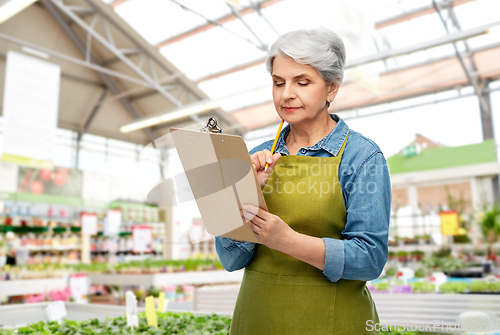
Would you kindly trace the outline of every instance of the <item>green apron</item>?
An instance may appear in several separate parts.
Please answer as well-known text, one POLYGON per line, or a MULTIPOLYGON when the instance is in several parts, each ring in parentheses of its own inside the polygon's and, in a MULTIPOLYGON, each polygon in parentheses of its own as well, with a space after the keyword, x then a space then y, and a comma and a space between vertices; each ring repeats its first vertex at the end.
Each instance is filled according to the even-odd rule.
MULTIPOLYGON (((332 282, 324 276, 321 270, 281 252, 269 248, 263 245, 258 245, 253 261, 246 267, 234 311, 230 333, 236 335, 279 335, 334 334, 343 335, 378 334, 366 326, 379 323, 378 315, 365 281, 341 279, 337 282, 332 282)), ((268 182, 263 190, 269 212, 279 216, 297 232, 311 236, 340 239, 346 223, 346 211, 338 176, 338 168, 346 142, 345 140, 343 146, 336 157, 285 156, 281 157, 272 172, 268 182)))

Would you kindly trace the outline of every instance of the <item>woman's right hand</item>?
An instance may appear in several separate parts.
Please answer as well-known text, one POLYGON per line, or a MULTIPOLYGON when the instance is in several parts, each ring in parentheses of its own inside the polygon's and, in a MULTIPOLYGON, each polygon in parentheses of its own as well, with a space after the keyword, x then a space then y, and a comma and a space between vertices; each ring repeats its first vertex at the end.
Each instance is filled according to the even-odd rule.
POLYGON ((282 155, 278 153, 272 155, 270 151, 266 149, 266 150, 256 152, 250 156, 251 158, 252 164, 256 172, 261 189, 263 189, 267 182, 271 173, 272 169, 278 160, 282 155), (269 163, 268 167, 266 172, 265 167, 266 163, 269 163))

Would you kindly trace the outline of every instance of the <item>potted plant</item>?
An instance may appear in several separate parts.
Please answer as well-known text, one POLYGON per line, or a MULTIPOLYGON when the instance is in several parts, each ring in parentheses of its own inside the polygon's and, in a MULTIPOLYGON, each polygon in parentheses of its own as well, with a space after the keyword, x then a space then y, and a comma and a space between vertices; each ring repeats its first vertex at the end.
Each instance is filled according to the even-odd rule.
POLYGON ((407 258, 408 254, 406 251, 398 251, 396 255, 399 262, 403 262, 403 263, 407 262, 407 258))
POLYGON ((395 255, 395 252, 393 251, 389 251, 388 254, 388 260, 390 260, 394 259, 395 255))
POLYGON ((419 250, 415 250, 410 252, 411 258, 416 261, 421 261, 424 257, 425 256, 424 252, 419 250))
POLYGON ((493 258, 493 252, 492 247, 495 241, 495 236, 500 233, 500 209, 498 204, 493 204, 493 205, 485 207, 484 212, 478 214, 478 220, 480 224, 481 230, 488 244, 487 253, 487 259, 493 258))

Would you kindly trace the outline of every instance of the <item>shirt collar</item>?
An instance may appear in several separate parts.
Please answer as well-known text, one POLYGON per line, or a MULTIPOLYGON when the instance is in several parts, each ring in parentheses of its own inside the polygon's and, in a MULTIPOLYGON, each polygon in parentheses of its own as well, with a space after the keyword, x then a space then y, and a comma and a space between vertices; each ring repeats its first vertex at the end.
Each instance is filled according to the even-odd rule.
MULTIPOLYGON (((349 130, 349 128, 345 122, 336 114, 330 114, 330 116, 337 124, 332 131, 317 143, 311 146, 304 149, 311 150, 318 150, 322 149, 328 152, 334 156, 337 156, 344 142, 349 130)), ((290 125, 288 124, 281 132, 274 152, 286 155, 290 155, 287 147, 285 141, 290 131, 290 125)))

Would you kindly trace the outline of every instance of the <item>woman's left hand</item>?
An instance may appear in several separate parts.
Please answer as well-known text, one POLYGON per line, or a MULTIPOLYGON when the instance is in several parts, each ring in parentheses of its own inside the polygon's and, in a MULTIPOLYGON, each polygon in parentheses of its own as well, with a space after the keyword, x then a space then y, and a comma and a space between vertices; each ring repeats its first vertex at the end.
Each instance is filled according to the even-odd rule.
POLYGON ((280 251, 286 249, 287 244, 291 242, 293 236, 296 232, 286 223, 279 217, 261 208, 246 203, 243 207, 242 215, 245 219, 259 242, 260 243, 272 249, 280 251))

